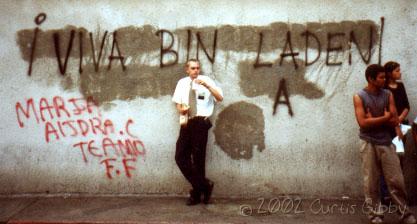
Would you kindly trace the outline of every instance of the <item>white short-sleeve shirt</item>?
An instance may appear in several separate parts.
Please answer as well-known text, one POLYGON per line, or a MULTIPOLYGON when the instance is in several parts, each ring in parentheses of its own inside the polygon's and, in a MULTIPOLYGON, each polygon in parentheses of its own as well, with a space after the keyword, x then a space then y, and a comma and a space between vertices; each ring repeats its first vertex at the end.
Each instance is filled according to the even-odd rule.
MULTIPOLYGON (((197 112, 197 116, 211 116, 213 112, 214 108, 215 98, 207 88, 191 80, 192 79, 188 76, 179 80, 176 86, 175 91, 172 98, 172 101, 178 104, 189 104, 189 94, 190 88, 194 88, 196 92, 197 112)), ((223 93, 221 89, 210 77, 203 75, 198 75, 196 79, 204 80, 208 85, 212 88, 218 91, 218 92, 223 97, 223 93)))

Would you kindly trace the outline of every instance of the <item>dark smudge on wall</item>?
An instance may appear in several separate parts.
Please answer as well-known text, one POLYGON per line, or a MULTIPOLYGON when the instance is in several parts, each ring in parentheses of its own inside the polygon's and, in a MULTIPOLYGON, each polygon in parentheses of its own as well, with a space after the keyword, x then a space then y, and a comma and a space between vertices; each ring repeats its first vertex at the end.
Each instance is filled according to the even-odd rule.
MULTIPOLYGON (((298 58, 305 54, 301 51, 307 47, 324 52, 327 47, 340 47, 340 51, 347 51, 353 44, 348 43, 353 34, 355 43, 362 52, 366 52, 378 42, 379 35, 377 31, 377 25, 371 21, 343 21, 338 23, 317 23, 295 24, 278 22, 265 26, 239 26, 225 25, 196 28, 192 27, 179 28, 173 31, 165 31, 164 41, 160 41, 163 33, 154 26, 146 25, 140 27, 130 26, 119 28, 113 32, 103 31, 98 31, 94 34, 85 29, 71 26, 56 30, 39 30, 36 41, 34 41, 34 29, 26 29, 17 32, 17 42, 23 59, 29 62, 33 52, 33 61, 39 58, 56 58, 59 69, 57 73, 65 74, 67 70, 72 71, 74 66, 79 67, 80 82, 72 82, 69 78, 61 83, 65 89, 72 89, 77 83, 85 97, 94 96, 98 102, 107 102, 115 99, 128 100, 137 97, 155 97, 172 94, 176 81, 184 74, 182 62, 178 60, 166 67, 145 65, 151 61, 157 60, 157 56, 148 56, 152 53, 157 53, 163 48, 177 52, 177 58, 184 60, 189 57, 195 57, 196 52, 201 57, 212 57, 212 63, 215 63, 215 50, 250 52, 257 52, 261 59, 263 53, 277 51, 277 60, 266 67, 261 66, 254 68, 255 60, 242 61, 239 65, 240 80, 239 84, 246 96, 252 97, 265 94, 273 99, 280 77, 287 80, 290 94, 300 94, 310 99, 323 97, 324 93, 315 85, 305 80, 305 62, 298 58), (288 53, 289 31, 292 50, 299 53, 296 59, 298 69, 293 69, 294 64, 289 56, 281 63, 280 56, 284 51, 288 53), (178 42, 178 48, 168 46, 170 41, 178 42), (332 43, 328 46, 329 34, 338 34, 330 38, 332 43), (306 44, 306 30, 311 33, 306 44), (116 56, 109 62, 109 55, 116 56), (67 64, 72 69, 66 69, 67 64), (262 43, 259 41, 262 34, 262 43), (115 50, 111 54, 113 46, 115 50), (33 49, 32 43, 36 45, 33 49)), ((41 68, 35 67, 36 72, 41 68)))
MULTIPOLYGON (((217 42, 216 46, 217 50, 244 52, 257 52, 259 47, 260 32, 263 36, 262 52, 271 52, 277 50, 282 50, 287 40, 286 37, 287 32, 291 32, 291 41, 294 49, 301 51, 306 49, 306 38, 310 40, 307 48, 323 50, 327 48, 329 40, 329 34, 340 34, 337 42, 342 46, 343 50, 348 50, 351 32, 352 32, 360 50, 365 51, 369 49, 369 44, 372 48, 378 43, 379 37, 378 26, 372 21, 365 20, 361 21, 347 21, 327 23, 317 23, 311 22, 304 24, 288 23, 276 22, 266 26, 239 26, 225 25, 202 27, 186 27, 167 32, 173 34, 174 42, 179 41, 182 51, 188 51, 191 43, 198 44, 198 37, 205 48, 210 49, 213 44, 216 30, 217 32, 217 42), (312 34, 307 38, 305 32, 307 31, 312 34)), ((83 53, 85 57, 91 57, 91 41, 95 46, 96 54, 100 48, 105 31, 98 31, 90 34, 85 28, 78 28, 74 26, 67 26, 62 29, 44 31, 40 29, 38 34, 36 48, 35 58, 49 57, 52 58, 56 57, 53 36, 56 32, 60 37, 60 41, 65 46, 69 43, 71 30, 75 31, 73 46, 70 57, 79 58, 80 49, 80 42, 82 42, 83 53)), ((107 34, 105 44, 111 45, 108 40, 112 33, 117 32, 119 47, 126 56, 135 57, 147 53, 160 50, 160 36, 156 35, 159 29, 150 25, 145 25, 140 27, 130 26, 120 28, 107 34)), ((23 60, 30 61, 31 47, 34 36, 34 29, 25 29, 17 32, 17 41, 23 60)), ((167 35, 168 42, 171 41, 167 35)), ((203 46, 199 46, 201 51, 203 46)))
MULTIPOLYGON (((272 68, 263 67, 255 69, 250 61, 244 61, 239 64, 239 69, 240 79, 239 86, 244 94, 249 97, 254 97, 262 95, 266 95, 273 100, 275 97, 280 80, 284 78, 286 81, 289 95, 301 95, 309 99, 313 99, 322 98, 324 95, 324 91, 320 89, 317 85, 306 80, 305 75, 305 67, 294 68, 293 62, 285 60, 280 67, 278 63, 274 63, 272 68)), ((296 63, 301 64, 305 62, 296 59, 296 63)))
POLYGON ((216 144, 218 144, 223 151, 233 159, 251 159, 253 156, 253 151, 257 150, 261 153, 265 148, 265 137, 264 130, 265 126, 264 121, 264 116, 261 108, 255 105, 246 102, 240 101, 226 107, 217 117, 214 131, 216 144))

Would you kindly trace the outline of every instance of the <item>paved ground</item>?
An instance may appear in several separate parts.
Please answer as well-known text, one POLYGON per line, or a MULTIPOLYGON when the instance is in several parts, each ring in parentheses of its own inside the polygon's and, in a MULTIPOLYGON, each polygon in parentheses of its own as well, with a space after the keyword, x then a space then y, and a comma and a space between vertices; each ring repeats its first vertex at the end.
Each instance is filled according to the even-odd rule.
MULTIPOLYGON (((185 198, 179 197, 112 197, 108 196, 98 197, 86 197, 72 196, 70 197, 0 197, 0 223, 124 223, 283 223, 287 224, 306 223, 335 223, 339 224, 352 223, 368 223, 366 216, 367 208, 362 206, 364 201, 348 199, 335 199, 331 200, 313 199, 306 200, 298 198, 280 197, 269 199, 212 199, 212 203, 207 205, 201 204, 189 207, 185 205, 185 198)), ((384 223, 400 223, 395 211, 388 211, 384 223)), ((411 208, 416 214, 417 206, 411 208)))

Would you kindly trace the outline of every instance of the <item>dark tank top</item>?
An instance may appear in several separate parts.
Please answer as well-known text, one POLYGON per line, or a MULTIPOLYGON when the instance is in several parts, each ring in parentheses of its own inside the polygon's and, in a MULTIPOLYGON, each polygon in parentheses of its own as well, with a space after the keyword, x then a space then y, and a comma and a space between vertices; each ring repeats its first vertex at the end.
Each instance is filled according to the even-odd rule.
MULTIPOLYGON (((359 97, 362 99, 363 107, 366 114, 368 109, 369 109, 373 117, 378 117, 384 115, 384 110, 388 110, 389 106, 389 102, 390 90, 381 89, 378 93, 371 93, 364 89, 363 89, 358 92, 359 97)), ((390 145, 392 140, 390 133, 390 127, 386 125, 381 125, 377 127, 365 128, 360 128, 360 132, 359 137, 364 140, 374 144, 381 145, 390 145)))

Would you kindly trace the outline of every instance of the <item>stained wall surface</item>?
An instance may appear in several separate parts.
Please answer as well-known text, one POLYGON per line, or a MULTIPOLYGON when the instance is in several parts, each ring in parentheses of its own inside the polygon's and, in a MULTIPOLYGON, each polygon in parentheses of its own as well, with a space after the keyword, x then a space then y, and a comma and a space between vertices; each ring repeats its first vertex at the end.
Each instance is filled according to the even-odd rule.
POLYGON ((1 1, 0 77, 1 81, 0 154, 0 194, 80 193, 91 194, 187 194, 190 187, 181 174, 174 160, 176 140, 179 132, 178 116, 171 98, 177 81, 184 76, 184 64, 189 57, 201 59, 203 73, 213 78, 224 91, 224 101, 217 104, 209 134, 206 168, 207 176, 216 183, 214 194, 218 196, 251 197, 284 194, 329 197, 345 195, 355 197, 363 195, 357 124, 353 112, 352 95, 366 85, 364 70, 368 64, 394 60, 400 63, 411 106, 410 120, 416 116, 417 84, 415 60, 417 56, 415 36, 417 32, 416 2, 410 1, 211 1, 41 1, 1 1))

